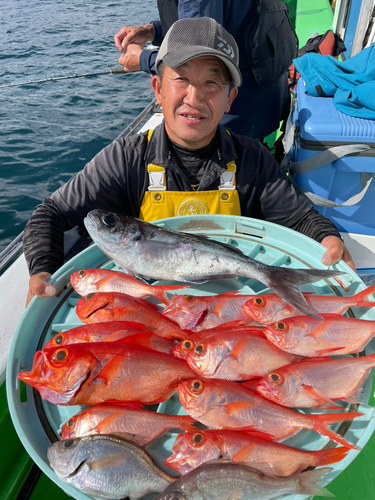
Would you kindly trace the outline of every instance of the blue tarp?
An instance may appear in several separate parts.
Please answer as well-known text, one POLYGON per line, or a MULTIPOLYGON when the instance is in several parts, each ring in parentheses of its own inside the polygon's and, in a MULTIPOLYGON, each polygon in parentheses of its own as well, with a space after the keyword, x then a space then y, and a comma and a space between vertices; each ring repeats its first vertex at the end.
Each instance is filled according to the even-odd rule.
POLYGON ((360 118, 375 119, 375 42, 367 48, 342 63, 330 55, 323 56, 315 53, 308 53, 298 58, 293 60, 294 66, 303 79, 306 85, 306 91, 309 95, 334 97, 334 103, 338 110, 346 114, 360 118))

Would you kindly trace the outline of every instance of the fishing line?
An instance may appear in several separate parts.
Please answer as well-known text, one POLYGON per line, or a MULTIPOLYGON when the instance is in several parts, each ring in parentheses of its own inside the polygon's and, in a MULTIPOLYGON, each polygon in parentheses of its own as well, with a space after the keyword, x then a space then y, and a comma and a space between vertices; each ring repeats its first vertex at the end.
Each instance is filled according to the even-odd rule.
POLYGON ((123 66, 114 68, 102 71, 92 72, 80 74, 70 74, 72 73, 62 75, 58 75, 49 77, 47 76, 42 79, 34 80, 30 80, 22 82, 15 82, 7 84, 1 84, 0 88, 19 86, 31 84, 43 83, 44 82, 55 81, 74 78, 95 76, 109 74, 114 74, 125 73, 123 66))

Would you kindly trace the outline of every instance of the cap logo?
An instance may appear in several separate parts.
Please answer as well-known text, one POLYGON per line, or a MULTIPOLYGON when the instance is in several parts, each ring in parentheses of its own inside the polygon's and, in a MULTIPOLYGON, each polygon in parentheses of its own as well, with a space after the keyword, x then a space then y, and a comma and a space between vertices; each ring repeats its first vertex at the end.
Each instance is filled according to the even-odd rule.
POLYGON ((219 38, 220 42, 218 45, 218 48, 223 50, 229 57, 233 59, 234 57, 234 53, 233 49, 229 43, 224 39, 218 35, 218 40, 219 38))

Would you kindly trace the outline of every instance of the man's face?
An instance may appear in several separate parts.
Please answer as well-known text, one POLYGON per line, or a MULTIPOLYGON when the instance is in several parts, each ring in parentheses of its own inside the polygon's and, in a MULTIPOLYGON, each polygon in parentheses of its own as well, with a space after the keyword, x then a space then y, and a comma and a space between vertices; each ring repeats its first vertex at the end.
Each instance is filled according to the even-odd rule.
POLYGON ((162 106, 166 130, 170 139, 180 145, 190 149, 199 149, 209 144, 214 136, 218 125, 224 113, 229 111, 231 105, 237 94, 237 88, 232 88, 229 92, 229 77, 226 67, 219 58, 212 56, 203 56, 192 59, 176 69, 165 67, 161 85, 159 77, 153 76, 152 84, 158 104, 162 106))

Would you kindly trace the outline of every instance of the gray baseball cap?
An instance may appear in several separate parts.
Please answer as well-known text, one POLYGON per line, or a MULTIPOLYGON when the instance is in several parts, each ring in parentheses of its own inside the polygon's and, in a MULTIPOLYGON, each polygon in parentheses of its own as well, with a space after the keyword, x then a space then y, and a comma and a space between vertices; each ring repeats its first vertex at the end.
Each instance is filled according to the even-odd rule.
POLYGON ((242 80, 241 73, 238 66, 239 62, 239 54, 238 47, 233 37, 219 24, 214 19, 207 17, 201 17, 178 20, 171 26, 163 40, 156 59, 156 70, 162 61, 168 67, 175 68, 194 58, 206 55, 210 55, 215 56, 221 59, 228 69, 233 83, 237 87, 241 86, 242 80))

